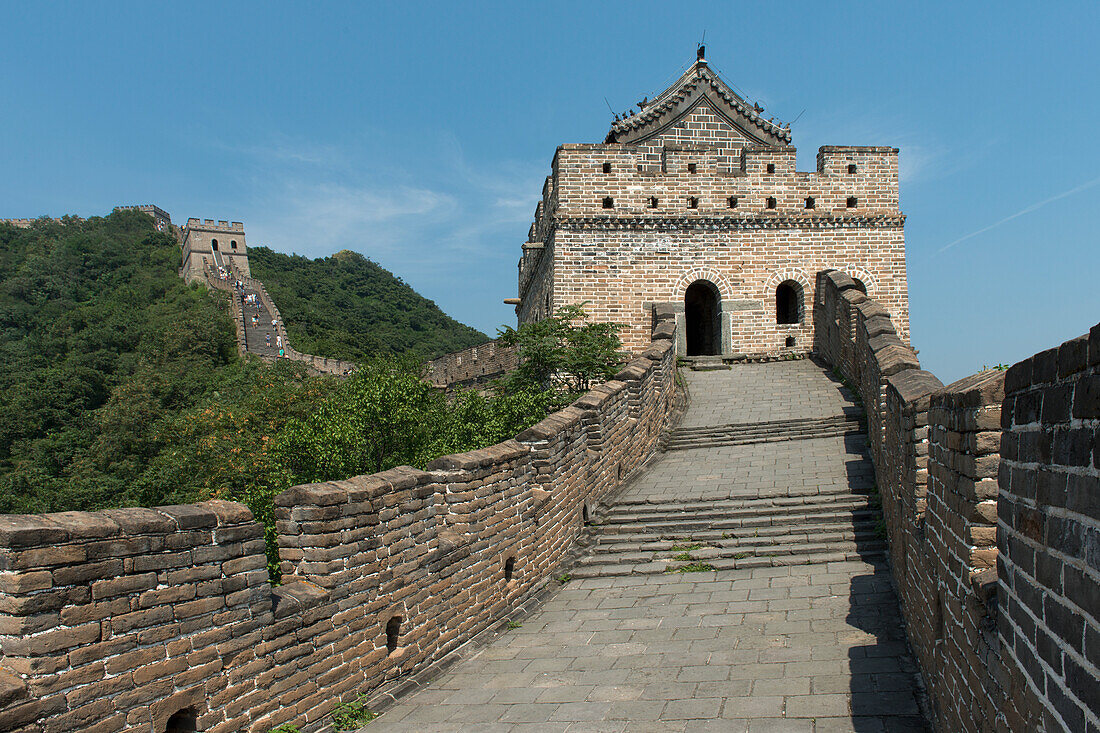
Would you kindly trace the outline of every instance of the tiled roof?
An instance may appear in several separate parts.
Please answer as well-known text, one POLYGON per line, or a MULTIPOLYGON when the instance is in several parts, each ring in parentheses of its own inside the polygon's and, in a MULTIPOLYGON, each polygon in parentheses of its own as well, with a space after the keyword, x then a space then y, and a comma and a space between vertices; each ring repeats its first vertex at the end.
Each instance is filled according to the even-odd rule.
POLYGON ((676 119, 689 111, 700 95, 704 95, 712 101, 718 112, 729 118, 739 127, 762 143, 776 145, 785 145, 791 142, 790 126, 783 127, 761 116, 758 110, 739 96, 716 74, 708 66, 706 60, 700 59, 671 86, 653 100, 644 105, 637 114, 613 122, 607 137, 607 142, 634 142, 649 136, 647 128, 652 128, 653 134, 666 127, 670 119, 676 119))

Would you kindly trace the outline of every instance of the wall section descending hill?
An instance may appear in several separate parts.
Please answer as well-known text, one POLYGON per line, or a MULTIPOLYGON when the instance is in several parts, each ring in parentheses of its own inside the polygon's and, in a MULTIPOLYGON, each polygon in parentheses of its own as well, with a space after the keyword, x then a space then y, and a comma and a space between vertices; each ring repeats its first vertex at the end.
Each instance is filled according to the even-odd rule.
POLYGON ((901 342, 887 312, 842 272, 826 271, 817 275, 815 352, 854 385, 866 405, 872 457, 882 501, 894 574, 910 641, 928 691, 932 718, 942 731, 1096 730, 1100 716, 1100 555, 1096 548, 1100 525, 1100 329, 1015 365, 1007 373, 991 369, 946 386, 920 367, 916 354, 901 342))
POLYGON ((184 506, 0 517, 0 732, 57 733, 64 731, 164 731, 182 720, 194 721, 195 730, 215 732, 267 731, 289 721, 307 732, 325 730, 333 708, 430 667, 546 586, 583 528, 589 506, 617 487, 657 449, 659 437, 671 418, 675 385, 674 324, 662 319, 653 330, 653 344, 610 381, 512 439, 486 449, 438 458, 424 472, 406 467, 341 481, 293 487, 277 499, 277 528, 284 575, 281 587, 267 584, 262 528, 242 505, 217 500, 184 506))

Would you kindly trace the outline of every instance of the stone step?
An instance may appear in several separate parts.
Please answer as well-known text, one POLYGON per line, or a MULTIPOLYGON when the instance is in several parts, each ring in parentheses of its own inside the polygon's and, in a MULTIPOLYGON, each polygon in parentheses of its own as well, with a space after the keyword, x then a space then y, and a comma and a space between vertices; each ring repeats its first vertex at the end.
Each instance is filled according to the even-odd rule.
POLYGON ((878 515, 870 515, 850 522, 826 523, 742 528, 735 531, 705 530, 682 535, 646 532, 626 533, 598 533, 592 536, 591 541, 596 546, 613 551, 623 550, 636 551, 657 551, 677 545, 690 544, 702 544, 720 546, 754 545, 777 540, 786 537, 807 537, 852 539, 859 535, 875 535, 878 515))
POLYGON ((754 437, 738 436, 719 437, 708 439, 676 440, 669 441, 663 448, 669 451, 689 450, 703 448, 785 442, 800 440, 822 439, 862 433, 863 429, 859 427, 839 428, 829 430, 820 430, 802 433, 792 433, 754 437))
POLYGON ((782 507, 806 504, 817 504, 835 501, 868 500, 869 494, 841 489, 823 491, 814 486, 784 488, 784 494, 759 494, 751 496, 722 497, 689 499, 624 498, 605 508, 606 513, 642 511, 658 511, 668 508, 677 508, 677 510, 688 510, 718 508, 727 509, 741 509, 755 507, 782 507))
POLYGON ((576 564, 568 574, 575 579, 632 575, 643 575, 682 572, 688 574, 713 570, 724 570, 818 564, 856 560, 865 560, 872 557, 882 557, 887 550, 882 540, 859 544, 858 549, 809 545, 799 548, 791 547, 789 554, 757 552, 746 555, 686 561, 680 560, 661 560, 646 562, 619 562, 576 564))
POLYGON ((748 423, 728 423, 716 425, 678 427, 672 431, 672 435, 687 435, 720 432, 772 429, 791 429, 808 426, 819 425, 825 425, 849 422, 864 422, 862 413, 853 412, 821 417, 796 418, 748 423))
POLYGON ((869 501, 869 494, 842 490, 822 491, 817 487, 790 487, 785 495, 758 495, 732 498, 724 497, 693 499, 663 499, 643 498, 618 500, 615 504, 606 507, 605 512, 609 514, 673 510, 678 511, 745 509, 755 507, 783 507, 849 501, 869 501))
POLYGON ((742 518, 720 517, 698 520, 677 520, 636 522, 599 526, 599 534, 617 534, 640 533, 660 534, 680 536, 693 532, 708 530, 731 531, 748 527, 775 526, 785 524, 827 524, 837 522, 850 522, 877 515, 876 510, 864 509, 842 512, 766 517, 755 516, 742 518))
MULTIPOLYGON (((615 551, 598 545, 595 552, 578 560, 581 565, 639 563, 661 561, 678 561, 683 562, 704 561, 718 558, 804 554, 813 554, 830 551, 849 552, 882 545, 883 541, 872 532, 865 532, 850 538, 829 538, 823 535, 803 538, 796 537, 765 540, 755 544, 716 544, 690 549, 615 551)), ((685 548, 700 543, 683 543, 685 548)))
POLYGON ((670 433, 665 448, 669 450, 676 450, 725 445, 735 445, 803 439, 825 438, 851 433, 864 432, 863 419, 857 415, 840 415, 826 417, 767 422, 679 428, 670 433))
POLYGON ((838 527, 820 532, 792 532, 778 535, 751 537, 737 537, 725 535, 716 539, 688 538, 666 538, 647 541, 627 541, 623 543, 605 543, 598 541, 592 547, 600 554, 609 556, 624 555, 646 556, 651 559, 695 552, 686 548, 696 548, 705 554, 699 557, 718 557, 733 552, 752 551, 762 547, 768 547, 809 544, 813 545, 843 543, 862 543, 880 539, 874 524, 854 529, 838 527))
POLYGON ((713 506, 686 505, 654 506, 634 506, 627 512, 616 506, 593 524, 603 527, 640 522, 661 521, 696 521, 714 519, 739 519, 755 517, 780 517, 787 522, 793 516, 844 511, 854 511, 872 508, 868 497, 854 495, 850 498, 830 497, 821 501, 784 504, 772 502, 739 502, 732 500, 712 502, 713 506))

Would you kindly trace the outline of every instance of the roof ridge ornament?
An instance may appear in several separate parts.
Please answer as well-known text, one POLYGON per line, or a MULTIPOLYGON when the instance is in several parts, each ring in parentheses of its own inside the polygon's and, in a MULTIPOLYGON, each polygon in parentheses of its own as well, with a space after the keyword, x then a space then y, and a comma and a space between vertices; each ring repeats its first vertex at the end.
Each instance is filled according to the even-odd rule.
POLYGON ((705 45, 699 44, 697 51, 697 63, 706 64, 705 55, 705 45))

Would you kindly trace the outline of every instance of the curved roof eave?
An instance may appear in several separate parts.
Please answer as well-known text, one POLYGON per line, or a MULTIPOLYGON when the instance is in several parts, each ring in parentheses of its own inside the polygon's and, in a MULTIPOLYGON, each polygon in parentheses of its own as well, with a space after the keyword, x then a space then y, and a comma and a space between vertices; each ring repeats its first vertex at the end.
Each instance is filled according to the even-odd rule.
POLYGON ((709 68, 705 60, 700 59, 671 86, 642 108, 638 114, 614 122, 604 142, 636 143, 656 135, 687 114, 704 99, 708 100, 718 114, 751 139, 762 144, 782 146, 789 145, 791 140, 789 127, 782 127, 760 116, 759 112, 738 95, 709 68))

